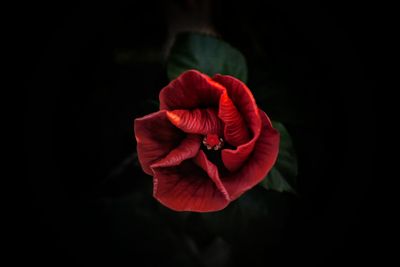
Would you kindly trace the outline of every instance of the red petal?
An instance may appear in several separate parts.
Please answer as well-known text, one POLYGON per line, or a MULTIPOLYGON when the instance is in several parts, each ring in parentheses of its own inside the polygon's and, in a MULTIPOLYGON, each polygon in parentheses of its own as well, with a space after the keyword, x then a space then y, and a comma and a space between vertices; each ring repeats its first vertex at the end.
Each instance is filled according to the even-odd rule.
POLYGON ((243 118, 252 135, 252 139, 247 143, 238 146, 236 150, 228 149, 224 149, 222 152, 222 159, 226 168, 232 172, 238 170, 247 159, 252 151, 261 131, 261 121, 257 105, 251 92, 244 83, 234 77, 216 74, 213 79, 225 87, 229 97, 236 107, 243 118))
POLYGON ((279 133, 274 129, 268 117, 264 112, 260 111, 260 113, 262 120, 262 131, 254 147, 254 151, 244 166, 237 172, 227 177, 223 177, 223 182, 232 200, 237 198, 244 192, 248 190, 263 180, 275 163, 279 150, 279 142, 280 138, 279 133))
POLYGON ((226 207, 229 203, 229 202, 203 170, 190 161, 185 161, 178 166, 167 168, 154 168, 154 197, 167 207, 176 211, 184 211, 207 212, 220 210, 226 207))
POLYGON ((201 142, 200 136, 196 135, 189 135, 184 139, 183 139, 181 143, 174 149, 164 158, 154 164, 151 165, 151 168, 177 166, 183 161, 187 159, 195 157, 198 154, 201 142))
POLYGON ((238 147, 235 150, 231 149, 223 149, 221 153, 222 160, 224 164, 224 165, 230 172, 234 172, 242 167, 243 163, 247 160, 253 149, 256 143, 258 136, 257 134, 250 142, 238 147))
POLYGON ((224 130, 224 136, 227 142, 234 146, 238 146, 248 142, 250 138, 249 135, 248 129, 244 120, 228 95, 226 91, 220 98, 219 111, 218 116, 221 118, 225 125, 224 130))
POLYGON ((217 74, 212 78, 217 82, 225 87, 229 97, 240 113, 253 134, 257 132, 261 126, 261 122, 257 106, 254 98, 251 92, 245 84, 239 80, 235 78, 230 76, 217 74))
POLYGON ((201 149, 195 158, 194 157, 194 162, 203 169, 215 184, 220 191, 225 197, 230 202, 230 198, 225 188, 220 179, 218 169, 215 165, 208 160, 206 155, 201 149))
POLYGON ((134 125, 134 130, 137 143, 137 150, 139 161, 143 169, 147 174, 152 175, 153 173, 150 167, 150 165, 165 157, 168 153, 180 143, 184 136, 182 132, 173 125, 171 124, 166 115, 166 111, 159 111, 135 120, 134 125))
POLYGON ((252 138, 249 142, 239 146, 235 149, 223 149, 221 153, 222 160, 224 164, 224 165, 230 172, 234 172, 238 170, 248 158, 249 156, 252 152, 261 132, 261 127, 259 128, 254 127, 252 128, 256 128, 254 134, 252 138))
POLYGON ((175 109, 191 109, 198 108, 201 106, 217 106, 219 101, 220 95, 224 92, 225 88, 211 79, 210 77, 195 70, 189 70, 180 75, 177 79, 174 80, 168 85, 162 89, 159 96, 160 102, 160 109, 174 110, 175 109))
POLYGON ((206 109, 182 110, 167 111, 167 116, 171 123, 183 131, 187 133, 200 134, 205 135, 209 133, 213 133, 221 136, 223 127, 222 122, 217 115, 217 113, 214 109, 208 108, 206 109))

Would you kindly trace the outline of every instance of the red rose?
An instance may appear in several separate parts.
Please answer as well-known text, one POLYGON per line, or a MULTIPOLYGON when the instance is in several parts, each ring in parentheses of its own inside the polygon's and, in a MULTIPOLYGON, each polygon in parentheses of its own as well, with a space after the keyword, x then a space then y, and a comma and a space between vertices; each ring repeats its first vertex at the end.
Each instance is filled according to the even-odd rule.
POLYGON ((134 128, 137 144, 137 150, 140 163, 146 173, 153 176, 153 193, 155 198, 167 207, 177 211, 190 211, 205 212, 221 210, 242 194, 260 182, 265 177, 276 161, 279 147, 279 133, 273 128, 269 119, 263 111, 259 110, 252 94, 245 84, 236 78, 217 74, 213 78, 194 70, 189 70, 181 75, 160 91, 160 111, 156 112, 135 120, 134 128))

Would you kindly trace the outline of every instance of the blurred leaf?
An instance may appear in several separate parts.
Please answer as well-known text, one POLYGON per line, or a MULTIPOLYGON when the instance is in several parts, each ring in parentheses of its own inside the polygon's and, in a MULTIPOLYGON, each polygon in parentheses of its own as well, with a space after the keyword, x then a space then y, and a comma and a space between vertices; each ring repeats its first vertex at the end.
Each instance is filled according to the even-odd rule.
POLYGON ((197 33, 182 33, 176 37, 176 39, 169 56, 167 64, 167 71, 169 79, 173 80, 186 70, 195 69, 210 76, 220 73, 221 74, 234 76, 244 82, 247 82, 247 65, 244 56, 236 49, 231 46, 227 43, 215 37, 197 33))
POLYGON ((274 166, 263 181, 259 184, 263 187, 269 190, 272 190, 280 192, 286 192, 297 193, 294 189, 296 184, 296 180, 298 169, 297 158, 293 147, 292 140, 287 130, 282 123, 274 121, 272 123, 275 129, 277 129, 280 133, 280 141, 279 152, 277 160, 274 166))
POLYGON ((295 191, 291 185, 286 181, 284 177, 278 169, 274 167, 267 176, 260 184, 260 185, 269 190, 274 190, 280 192, 288 192, 295 193, 295 191))

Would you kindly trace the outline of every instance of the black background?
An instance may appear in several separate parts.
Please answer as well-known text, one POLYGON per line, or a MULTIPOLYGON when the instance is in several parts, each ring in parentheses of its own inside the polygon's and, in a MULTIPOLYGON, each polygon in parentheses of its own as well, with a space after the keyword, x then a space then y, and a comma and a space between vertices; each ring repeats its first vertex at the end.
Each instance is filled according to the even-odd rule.
POLYGON ((292 135, 299 159, 298 196, 269 192, 267 198, 259 198, 265 192, 256 187, 252 193, 258 201, 268 200, 278 205, 268 208, 268 214, 257 215, 257 211, 241 222, 216 218, 227 227, 211 232, 200 215, 170 212, 151 197, 151 177, 146 176, 133 161, 118 171, 117 166, 134 152, 133 119, 157 110, 152 100, 157 100, 159 90, 168 83, 162 54, 167 35, 164 2, 148 1, 144 3, 79 5, 37 5, 24 8, 20 15, 21 35, 27 56, 23 65, 28 99, 26 118, 26 145, 29 168, 29 199, 23 223, 23 241, 18 247, 30 261, 54 263, 127 263, 140 266, 237 266, 283 262, 325 263, 348 260, 355 262, 370 261, 376 256, 375 206, 369 196, 372 192, 372 155, 375 125, 371 96, 375 78, 371 70, 374 60, 374 10, 357 4, 289 3, 256 3, 252 1, 216 1, 212 20, 222 37, 245 54, 249 64, 249 84, 263 109, 273 118, 283 121, 292 135), (264 92, 265 88, 278 88, 282 94, 272 96, 264 92), (282 105, 268 105, 269 101, 276 101, 282 105), (216 237, 222 237, 223 241, 214 242, 216 237))

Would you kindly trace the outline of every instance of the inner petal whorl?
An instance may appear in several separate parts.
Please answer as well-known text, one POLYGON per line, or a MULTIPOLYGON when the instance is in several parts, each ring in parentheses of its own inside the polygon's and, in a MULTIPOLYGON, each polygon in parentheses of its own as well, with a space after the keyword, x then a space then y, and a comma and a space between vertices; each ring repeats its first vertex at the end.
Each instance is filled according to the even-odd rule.
POLYGON ((222 147, 224 143, 223 139, 221 138, 216 134, 206 134, 203 139, 203 143, 207 148, 209 150, 213 149, 214 150, 220 150, 222 147))

